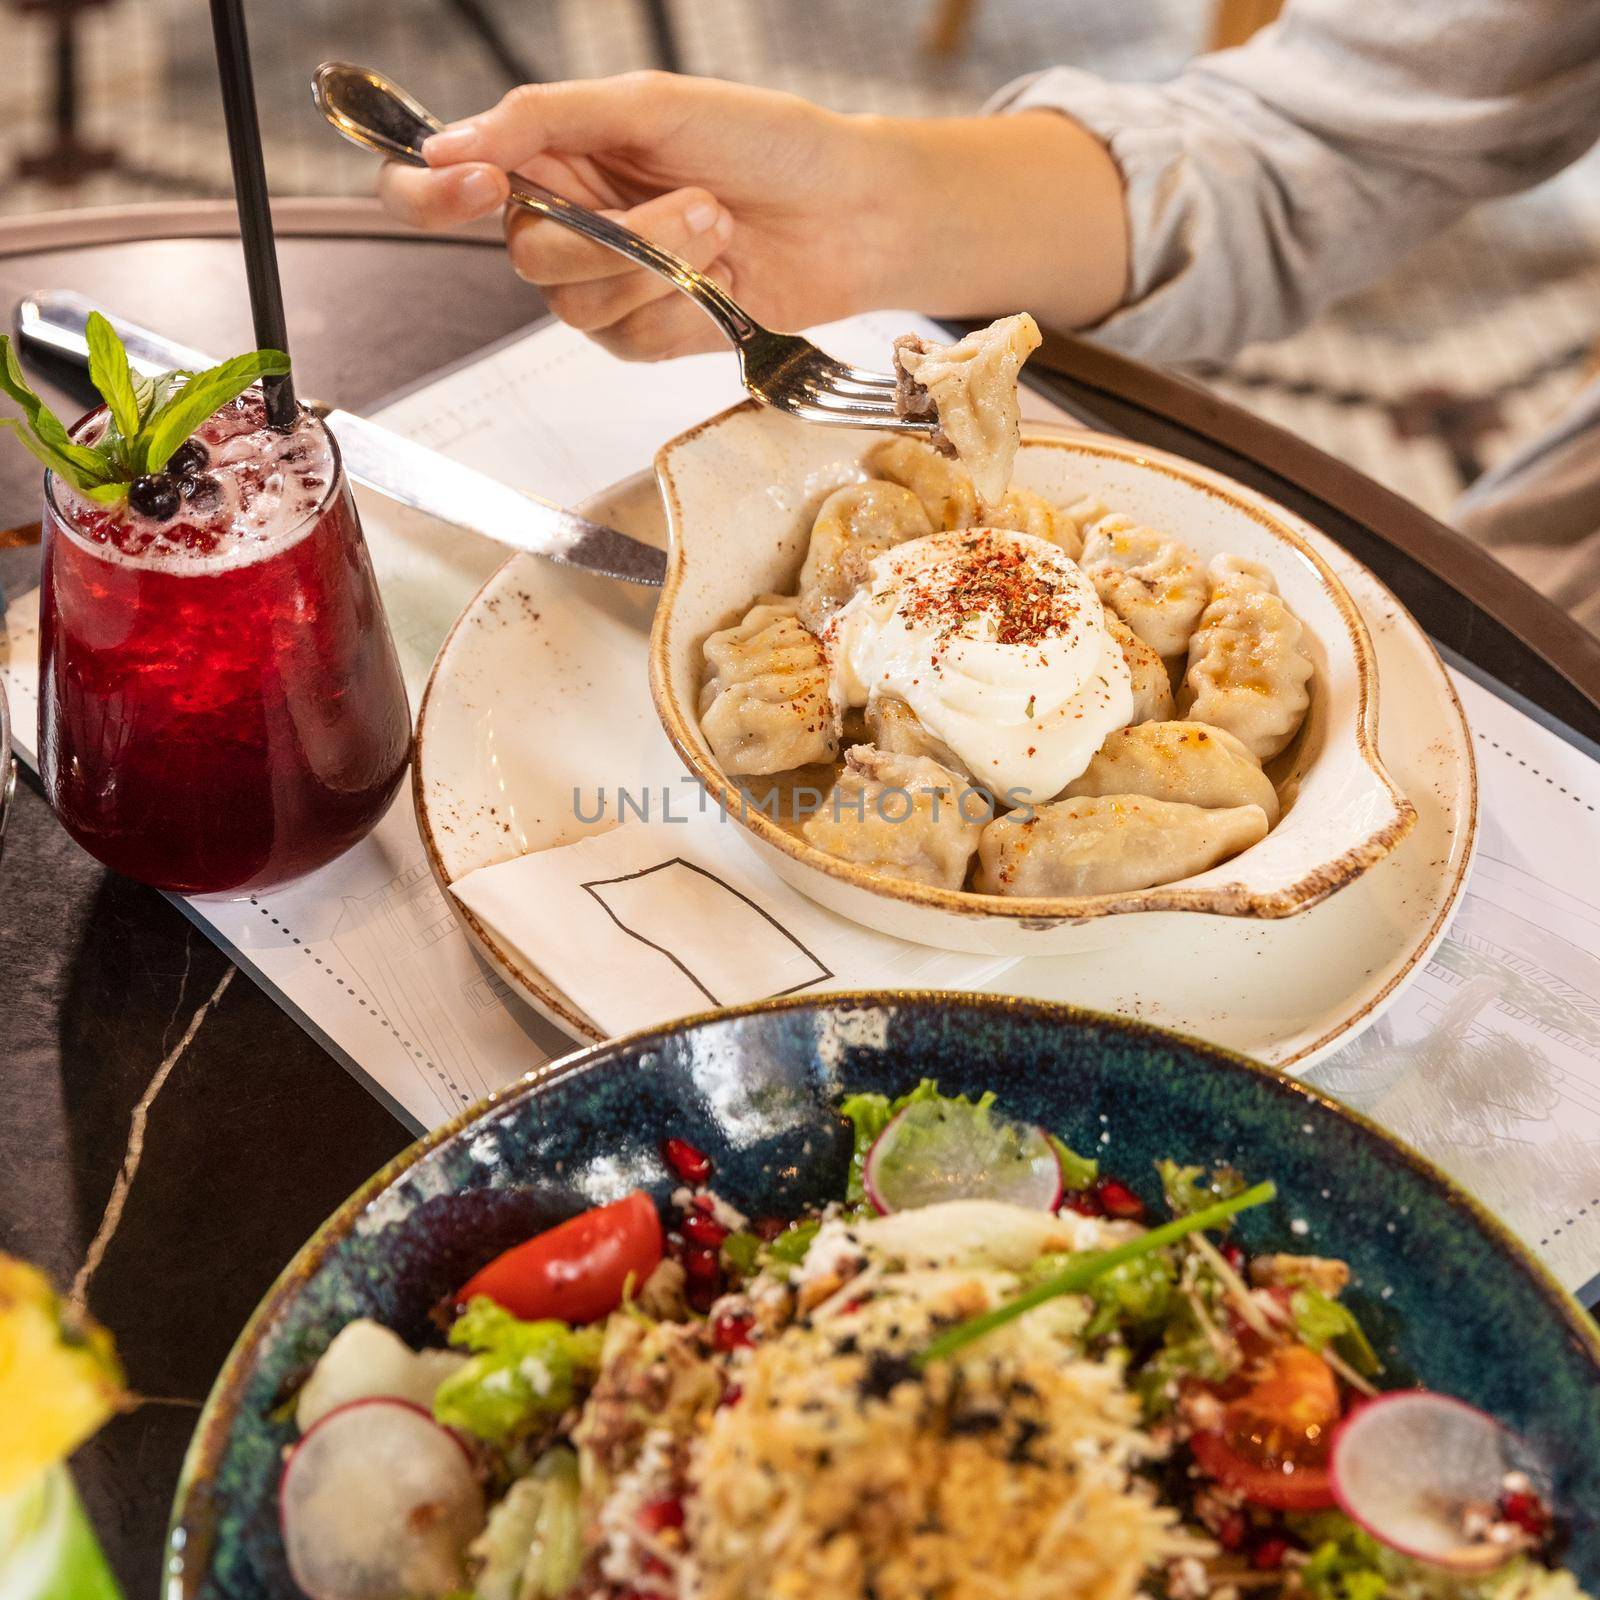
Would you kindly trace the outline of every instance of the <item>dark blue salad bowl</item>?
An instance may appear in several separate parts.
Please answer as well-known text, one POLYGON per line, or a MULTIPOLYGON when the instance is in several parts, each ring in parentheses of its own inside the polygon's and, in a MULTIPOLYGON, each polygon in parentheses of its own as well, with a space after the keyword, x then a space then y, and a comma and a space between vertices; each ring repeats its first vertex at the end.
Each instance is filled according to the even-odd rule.
POLYGON ((1590 1592, 1600 1591, 1600 1337, 1590 1319, 1504 1227, 1451 1181, 1380 1129, 1305 1086, 1215 1047, 1111 1017, 1006 999, 895 992, 800 999, 711 1014, 595 1047, 553 1064, 414 1145, 355 1194, 294 1258, 243 1331, 201 1416, 180 1482, 170 1537, 167 1600, 293 1598, 279 1543, 275 1494, 283 1449, 294 1434, 283 1404, 338 1329, 356 1316, 374 1317, 416 1344, 429 1338, 428 1309, 491 1257, 553 1221, 641 1186, 663 1199, 675 1185, 659 1154, 666 1136, 683 1137, 713 1157, 716 1187, 744 1211, 781 1216, 842 1194, 851 1141, 836 1104, 847 1090, 903 1091, 930 1075, 948 1092, 996 1091, 1004 1111, 1048 1127, 1154 1202, 1156 1160, 1235 1165, 1250 1179, 1275 1178, 1281 1200, 1241 1219, 1246 1246, 1342 1256, 1354 1270, 1348 1300, 1377 1345, 1392 1386, 1417 1382, 1467 1399, 1517 1429, 1551 1470, 1556 1497, 1572 1526, 1564 1560, 1590 1592))

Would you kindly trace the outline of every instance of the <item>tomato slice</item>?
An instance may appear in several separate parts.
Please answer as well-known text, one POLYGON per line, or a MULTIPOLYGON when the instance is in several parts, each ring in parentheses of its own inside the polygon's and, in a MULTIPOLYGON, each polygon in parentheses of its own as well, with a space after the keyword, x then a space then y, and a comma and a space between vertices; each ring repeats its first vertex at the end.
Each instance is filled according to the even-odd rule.
POLYGON ((1276 1509, 1313 1510, 1333 1503, 1327 1465, 1331 1435, 1342 1411, 1338 1384, 1326 1361, 1304 1345, 1275 1346, 1250 1371, 1245 1386, 1224 1405, 1220 1429, 1194 1437, 1191 1445, 1202 1471, 1259 1505, 1276 1509))
POLYGON ((649 1196, 637 1190, 621 1200, 580 1214, 503 1253, 473 1276, 453 1298, 458 1310, 475 1296, 484 1295, 523 1320, 555 1319, 578 1325, 597 1321, 618 1307, 629 1284, 636 1292, 663 1258, 663 1232, 657 1208, 649 1196))
POLYGON ((1238 1492, 1254 1505, 1280 1510, 1318 1510, 1335 1504, 1327 1469, 1309 1466, 1290 1467, 1287 1463, 1260 1464, 1234 1450, 1219 1432, 1195 1434, 1189 1443, 1201 1471, 1219 1483, 1238 1492))

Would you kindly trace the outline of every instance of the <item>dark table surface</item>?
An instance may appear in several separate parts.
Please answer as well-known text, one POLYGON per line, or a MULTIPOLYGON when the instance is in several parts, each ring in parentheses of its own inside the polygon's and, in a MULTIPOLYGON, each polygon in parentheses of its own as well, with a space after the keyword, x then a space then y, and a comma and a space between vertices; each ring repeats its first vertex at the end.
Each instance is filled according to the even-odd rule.
MULTIPOLYGON (((115 1331, 134 1389, 148 1400, 113 1423, 74 1459, 84 1497, 127 1595, 155 1600, 169 1499, 198 1405, 249 1311, 299 1244, 360 1181, 408 1142, 411 1135, 161 895, 105 872, 61 832, 30 775, 22 777, 0 872, 0 1248, 37 1261, 64 1287, 78 1274, 114 1200, 122 1209, 87 1286, 89 1307, 115 1331), (118 1181, 137 1155, 137 1176, 118 1181)), ((1149 443, 1175 449, 1265 489, 1348 546, 1384 576, 1436 637, 1593 737, 1600 736, 1594 656, 1565 622, 1412 509, 1193 388, 1067 340, 1046 350, 1068 374, 1053 390, 1070 408, 1149 443)), ((505 270, 498 250, 461 242, 365 237, 287 237, 281 252, 303 391, 360 410, 537 317, 539 300, 505 270), (427 316, 397 316, 402 305, 427 308, 427 316)), ((0 308, 35 288, 76 288, 123 314, 224 354, 251 343, 235 241, 200 238, 81 246, 0 255, 0 308)), ((37 518, 38 480, 20 451, 0 451, 0 529, 37 518)), ((0 585, 16 595, 36 581, 36 550, 0 551, 0 585)))

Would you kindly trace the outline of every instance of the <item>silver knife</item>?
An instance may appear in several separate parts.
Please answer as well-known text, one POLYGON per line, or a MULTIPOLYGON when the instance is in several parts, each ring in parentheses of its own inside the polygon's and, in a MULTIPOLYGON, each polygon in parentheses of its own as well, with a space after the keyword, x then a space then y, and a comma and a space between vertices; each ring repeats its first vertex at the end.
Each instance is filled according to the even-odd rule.
MULTIPOLYGON (((315 406, 338 442, 348 474, 403 504, 516 549, 542 556, 565 565, 643 585, 660 586, 665 576, 665 553, 628 535, 527 494, 351 412, 315 406)), ((86 324, 94 303, 72 292, 47 292, 27 296, 18 304, 17 323, 21 344, 88 367, 86 324)), ((134 368, 146 376, 213 365, 210 357, 142 327, 103 312, 125 345, 134 368)))

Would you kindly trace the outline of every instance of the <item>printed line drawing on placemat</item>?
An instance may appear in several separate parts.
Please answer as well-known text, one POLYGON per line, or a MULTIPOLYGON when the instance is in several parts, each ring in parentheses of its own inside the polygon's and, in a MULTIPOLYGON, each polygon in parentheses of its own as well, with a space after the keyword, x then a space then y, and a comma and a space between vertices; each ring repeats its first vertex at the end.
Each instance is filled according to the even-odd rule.
POLYGON ((712 1007, 797 993, 832 978, 833 974, 812 952, 756 902, 713 873, 680 857, 674 857, 620 877, 582 882, 581 887, 593 897, 619 929, 668 960, 712 1007), (668 882, 668 874, 684 874, 680 882, 668 882))

